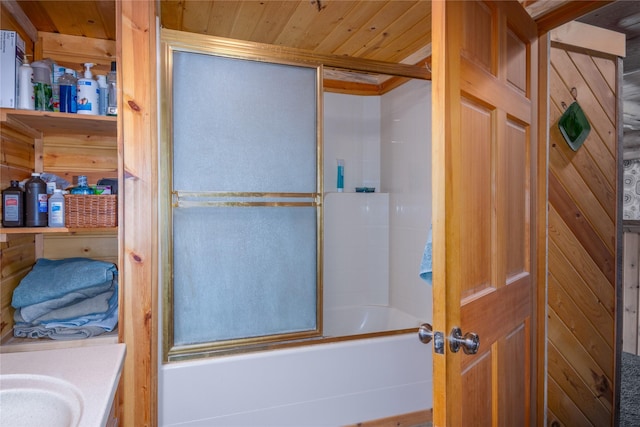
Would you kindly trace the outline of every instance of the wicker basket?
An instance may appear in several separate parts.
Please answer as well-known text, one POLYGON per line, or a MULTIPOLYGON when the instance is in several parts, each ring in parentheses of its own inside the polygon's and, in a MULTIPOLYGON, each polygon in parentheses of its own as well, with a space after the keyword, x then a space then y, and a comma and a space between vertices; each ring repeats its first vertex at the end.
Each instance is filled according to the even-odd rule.
POLYGON ((65 224, 67 228, 88 228, 111 227, 117 226, 117 195, 65 195, 65 224))

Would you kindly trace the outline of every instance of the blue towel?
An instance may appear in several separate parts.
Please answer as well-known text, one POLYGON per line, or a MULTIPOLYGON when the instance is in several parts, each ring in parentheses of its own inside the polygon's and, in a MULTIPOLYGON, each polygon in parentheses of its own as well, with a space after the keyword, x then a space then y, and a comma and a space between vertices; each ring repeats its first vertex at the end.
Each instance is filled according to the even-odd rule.
POLYGON ((13 292, 12 305, 15 309, 63 297, 68 294, 103 284, 112 282, 117 273, 116 266, 112 263, 83 258, 70 258, 58 260, 51 260, 42 258, 37 260, 33 268, 22 280, 13 292))
POLYGON ((114 279, 113 281, 76 291, 68 293, 59 298, 57 298, 15 309, 20 311, 21 316, 27 321, 31 321, 55 310, 73 305, 85 299, 91 298, 113 289, 117 286, 117 280, 114 279))
POLYGON ((69 304, 59 307, 50 308, 46 305, 50 302, 41 303, 17 309, 14 314, 14 321, 17 323, 29 322, 30 323, 44 323, 49 321, 73 319, 82 316, 93 315, 97 314, 102 315, 109 310, 111 298, 117 290, 115 283, 109 290, 94 296, 77 300, 69 304))
POLYGON ((432 231, 430 226, 427 240, 420 265, 420 269, 419 276, 424 280, 430 285, 432 284, 432 231))
POLYGON ((82 339, 100 335, 106 332, 110 332, 114 330, 118 322, 118 297, 116 288, 109 300, 109 307, 105 313, 96 313, 78 317, 74 319, 31 323, 27 322, 17 322, 14 327, 14 336, 22 338, 48 338, 58 340, 71 340, 82 339))

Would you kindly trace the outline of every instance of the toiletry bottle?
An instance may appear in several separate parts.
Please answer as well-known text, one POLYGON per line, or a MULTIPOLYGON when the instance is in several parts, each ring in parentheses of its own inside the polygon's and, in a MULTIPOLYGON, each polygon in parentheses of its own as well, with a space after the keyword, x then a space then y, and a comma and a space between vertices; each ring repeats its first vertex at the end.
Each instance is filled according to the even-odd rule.
POLYGON ((80 175, 82 176, 78 176, 78 186, 75 187, 71 189, 70 193, 73 195, 90 195, 94 194, 93 190, 88 186, 87 176, 80 175))
POLYGON ((54 63, 53 65, 52 82, 52 103, 54 111, 59 112, 60 110, 60 95, 59 80, 65 73, 65 69, 66 68, 54 63))
POLYGON ((99 90, 98 115, 106 115, 107 111, 108 101, 108 85, 106 79, 106 75, 97 75, 97 79, 99 90))
POLYGON ((344 160, 342 159, 337 159, 337 191, 339 192, 343 192, 344 190, 344 160))
POLYGON ((18 90, 18 109, 35 110, 35 102, 33 80, 33 70, 28 61, 28 55, 24 55, 24 63, 19 67, 18 90))
POLYGON ((116 62, 112 60, 111 65, 111 71, 107 74, 108 94, 108 100, 107 115, 112 116, 117 116, 117 83, 116 62))
POLYGON ((65 200, 61 189, 55 189, 53 195, 49 198, 48 203, 48 227, 65 227, 65 200))
POLYGON ((99 106, 99 89, 97 81, 93 79, 91 68, 96 64, 90 63, 85 63, 84 77, 79 79, 77 85, 77 114, 97 115, 99 106))
POLYGON ((46 182, 40 178, 40 173, 32 173, 30 179, 25 182, 25 227, 47 227, 48 197, 46 190, 46 182))
POLYGON ((30 64, 33 70, 35 109, 39 111, 53 111, 53 96, 51 77, 51 67, 49 63, 45 61, 37 61, 30 64))
POLYGON ((74 70, 66 68, 64 75, 60 77, 59 81, 60 99, 60 112, 73 113, 77 113, 77 80, 74 75, 75 74, 74 70))
POLYGON ((22 190, 19 186, 18 181, 12 180, 10 187, 9 187, 2 191, 2 223, 3 227, 20 227, 24 226, 24 195, 22 190))

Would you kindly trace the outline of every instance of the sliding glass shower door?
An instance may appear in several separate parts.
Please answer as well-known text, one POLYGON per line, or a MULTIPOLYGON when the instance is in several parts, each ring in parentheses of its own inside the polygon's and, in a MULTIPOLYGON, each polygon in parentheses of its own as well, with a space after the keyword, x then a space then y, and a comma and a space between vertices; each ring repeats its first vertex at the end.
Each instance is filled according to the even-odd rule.
POLYGON ((165 354, 167 359, 188 357, 192 354, 316 336, 320 335, 321 267, 321 156, 319 126, 319 68, 228 57, 185 49, 166 49, 167 115, 170 120, 166 165, 171 171, 165 176, 170 207, 166 225, 170 230, 167 278, 165 282, 165 354))

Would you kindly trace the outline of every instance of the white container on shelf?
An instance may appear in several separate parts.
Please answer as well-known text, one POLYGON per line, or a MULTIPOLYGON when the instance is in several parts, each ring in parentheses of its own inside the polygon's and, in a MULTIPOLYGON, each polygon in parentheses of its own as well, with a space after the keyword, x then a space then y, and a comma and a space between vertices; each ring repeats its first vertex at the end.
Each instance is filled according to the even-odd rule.
POLYGON ((61 189, 55 189, 53 195, 49 198, 48 203, 48 227, 65 227, 65 200, 61 189))
POLYGON ((98 115, 99 111, 99 89, 98 82, 94 79, 90 68, 96 64, 90 63, 85 63, 84 78, 78 79, 77 86, 77 114, 94 115, 98 115))

